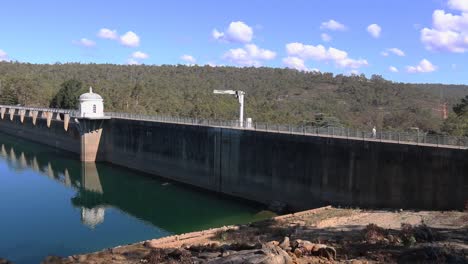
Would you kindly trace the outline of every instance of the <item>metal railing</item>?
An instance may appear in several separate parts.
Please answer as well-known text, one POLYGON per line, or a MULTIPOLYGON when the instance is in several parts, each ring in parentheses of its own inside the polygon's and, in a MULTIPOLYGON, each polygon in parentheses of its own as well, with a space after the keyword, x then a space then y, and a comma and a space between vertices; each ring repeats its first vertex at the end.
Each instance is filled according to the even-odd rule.
POLYGON ((343 138, 356 140, 360 140, 384 142, 404 144, 426 145, 442 147, 468 148, 468 138, 444 135, 430 134, 419 132, 378 132, 374 135, 371 130, 367 131, 356 129, 340 127, 318 127, 308 126, 286 125, 275 125, 264 123, 253 122, 251 123, 245 122, 241 128, 239 121, 235 120, 231 121, 178 117, 167 116, 161 115, 155 116, 123 113, 107 112, 106 116, 114 118, 171 123, 189 124, 194 125, 221 127, 226 127, 238 129, 254 130, 281 133, 312 135, 326 137, 343 138))
MULTIPOLYGON (((434 146, 447 147, 468 148, 468 137, 460 137, 444 135, 430 134, 419 132, 378 132, 374 135, 371 131, 340 127, 318 127, 308 126, 286 125, 273 124, 254 122, 245 122, 241 127, 238 120, 219 120, 179 117, 160 115, 146 115, 123 113, 108 112, 104 115, 113 118, 172 123, 187 124, 205 126, 223 127, 281 133, 312 135, 326 137, 343 138, 357 140, 375 141, 406 144, 429 145, 434 146)), ((22 106, 0 105, 0 108, 33 111, 59 113, 68 114, 72 117, 78 116, 78 110, 50 108, 26 107, 22 106)))

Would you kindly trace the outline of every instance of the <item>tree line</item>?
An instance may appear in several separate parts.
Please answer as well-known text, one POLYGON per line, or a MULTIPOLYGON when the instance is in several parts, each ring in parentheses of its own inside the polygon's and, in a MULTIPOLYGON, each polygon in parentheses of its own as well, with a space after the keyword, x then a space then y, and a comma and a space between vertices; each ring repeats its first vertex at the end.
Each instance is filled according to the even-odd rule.
POLYGON ((466 135, 466 112, 460 105, 466 104, 466 98, 468 85, 414 84, 391 82, 378 75, 335 75, 331 73, 305 72, 289 69, 269 68, 265 67, 255 68, 167 65, 157 66, 139 65, 87 64, 72 63, 60 64, 35 64, 11 62, 0 62, 0 103, 47 107, 75 108, 78 96, 87 91, 89 86, 104 97, 106 111, 146 114, 159 114, 188 117, 230 120, 236 119, 238 114, 238 103, 234 97, 214 95, 211 90, 218 89, 242 90, 246 92, 245 114, 258 122, 306 125, 331 126, 345 126, 354 128, 369 129, 375 125, 380 130, 406 131, 413 127, 433 133, 448 133, 456 135, 466 135), (440 106, 442 102, 448 102, 451 117, 444 122, 440 106))

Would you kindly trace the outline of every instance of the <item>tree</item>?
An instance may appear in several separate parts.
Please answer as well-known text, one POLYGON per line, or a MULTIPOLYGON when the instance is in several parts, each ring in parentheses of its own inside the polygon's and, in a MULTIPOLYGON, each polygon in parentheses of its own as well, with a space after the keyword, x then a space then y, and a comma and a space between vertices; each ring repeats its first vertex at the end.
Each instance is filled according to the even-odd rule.
POLYGON ((461 102, 453 107, 453 111, 455 112, 455 115, 450 115, 448 119, 443 123, 442 131, 452 135, 461 136, 468 136, 468 96, 461 99, 461 102))
POLYGON ((82 91, 82 84, 79 80, 71 79, 61 84, 61 88, 53 99, 50 106, 56 108, 73 109, 77 108, 78 102, 78 98, 82 91))
POLYGON ((1 90, 0 93, 0 104, 9 105, 17 105, 18 103, 18 97, 14 90, 9 86, 7 86, 1 90))
POLYGON ((468 113, 468 94, 466 97, 461 99, 461 102, 453 107, 453 111, 459 116, 463 115, 464 114, 468 113))

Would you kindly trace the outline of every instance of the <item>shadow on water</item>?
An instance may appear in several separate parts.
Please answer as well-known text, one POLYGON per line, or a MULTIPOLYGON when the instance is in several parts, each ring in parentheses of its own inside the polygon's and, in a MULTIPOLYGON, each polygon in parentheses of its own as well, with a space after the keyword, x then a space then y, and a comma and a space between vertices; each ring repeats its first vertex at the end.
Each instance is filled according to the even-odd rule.
MULTIPOLYGON (((0 161, 4 160, 9 170, 18 173, 31 171, 35 174, 45 176, 57 183, 63 188, 72 190, 71 196, 62 198, 70 200, 70 206, 80 211, 81 223, 91 229, 102 225, 110 214, 109 209, 114 210, 134 218, 138 221, 157 229, 159 236, 187 232, 226 225, 245 223, 263 219, 272 215, 258 214, 262 207, 258 205, 231 199, 172 182, 142 174, 119 167, 115 167, 107 164, 83 163, 79 162, 76 155, 2 134, 0 134, 0 161)), ((131 242, 127 239, 108 241, 105 247, 148 239, 148 237, 134 238, 131 242)), ((58 252, 63 254, 78 253, 81 249, 76 252, 72 250, 58 252)), ((100 248, 87 248, 83 250, 102 250, 102 243, 100 248)), ((117 230, 113 232, 132 232, 132 230, 117 230)), ((19 237, 14 243, 23 243, 19 237)), ((42 259, 38 255, 34 261, 42 259)), ((44 256, 51 253, 44 251, 44 256)), ((0 174, 4 173, 0 166, 0 174)), ((20 255, 15 258, 21 260, 20 255)))

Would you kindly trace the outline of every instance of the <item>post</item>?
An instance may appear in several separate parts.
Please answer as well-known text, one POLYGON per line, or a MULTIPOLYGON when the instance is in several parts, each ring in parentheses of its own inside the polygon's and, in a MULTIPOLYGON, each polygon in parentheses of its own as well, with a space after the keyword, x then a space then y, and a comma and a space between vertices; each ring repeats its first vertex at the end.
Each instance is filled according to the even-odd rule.
POLYGON ((243 127, 244 125, 244 94, 246 94, 242 91, 237 91, 237 94, 240 106, 240 112, 239 117, 240 127, 243 127))
POLYGON ((24 119, 26 112, 26 110, 19 110, 20 118, 21 123, 24 123, 24 119))
POLYGON ((10 120, 13 121, 14 117, 15 109, 14 108, 10 108, 9 111, 10 116, 10 120))
POLYGON ((70 115, 68 114, 64 114, 64 130, 67 131, 68 131, 69 123, 70 119, 70 115))
POLYGON ((52 112, 46 112, 47 123, 47 127, 50 128, 53 114, 52 112))
POLYGON ((38 113, 38 111, 32 111, 32 121, 33 125, 36 125, 38 113))

